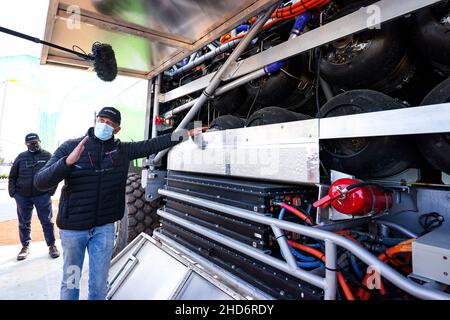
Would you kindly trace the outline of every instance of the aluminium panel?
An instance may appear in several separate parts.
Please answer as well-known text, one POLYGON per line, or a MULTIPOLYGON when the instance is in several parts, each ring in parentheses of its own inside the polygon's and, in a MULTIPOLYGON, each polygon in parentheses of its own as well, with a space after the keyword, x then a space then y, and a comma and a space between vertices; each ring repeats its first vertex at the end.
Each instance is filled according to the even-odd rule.
POLYGON ((60 2, 78 6, 82 9, 98 14, 102 14, 115 19, 146 28, 163 32, 169 35, 181 37, 188 39, 193 43, 202 38, 219 27, 225 21, 230 19, 238 13, 246 10, 258 0, 223 0, 219 1, 211 0, 135 0, 131 1, 115 0, 63 0, 60 2))
POLYGON ((217 287, 212 285, 207 280, 196 273, 191 273, 185 284, 181 288, 178 294, 173 298, 176 300, 208 300, 214 297, 214 300, 233 300, 233 298, 217 287))
POLYGON ((221 131, 207 132, 195 139, 190 139, 172 148, 169 153, 168 160, 168 169, 177 171, 192 172, 258 179, 273 181, 303 184, 319 184, 320 174, 318 128, 318 121, 313 119, 288 123, 221 131))
POLYGON ((412 265, 414 274, 445 284, 450 285, 450 230, 441 227, 413 241, 412 248, 412 265))
POLYGON ((239 290, 227 281, 221 281, 217 274, 209 272, 203 265, 188 253, 182 254, 163 241, 163 243, 159 242, 142 232, 138 237, 134 240, 117 256, 113 260, 111 264, 109 281, 111 286, 108 293, 108 299, 115 300, 128 300, 137 299, 142 300, 205 299, 222 300, 243 299, 255 297, 260 295, 243 295, 239 292, 251 292, 255 290, 247 284, 242 283, 239 290))
POLYGON ((320 139, 331 139, 357 137, 397 135, 409 135, 431 133, 435 133, 450 132, 450 103, 407 108, 376 112, 337 117, 325 118, 320 119, 320 139))
MULTIPOLYGON (((118 274, 117 279, 121 279, 121 283, 117 285, 110 299, 115 300, 132 300, 136 299, 143 300, 162 300, 169 299, 173 293, 188 275, 190 269, 161 250, 143 237, 144 244, 137 243, 137 246, 142 245, 138 250, 132 250, 134 247, 112 264, 110 271, 110 276, 114 278, 118 274), (134 260, 137 260, 132 267, 127 266, 134 260), (120 266, 124 266, 123 271, 120 266), (123 277, 122 272, 126 273, 123 277)), ((111 286, 114 287, 114 281, 111 286)))

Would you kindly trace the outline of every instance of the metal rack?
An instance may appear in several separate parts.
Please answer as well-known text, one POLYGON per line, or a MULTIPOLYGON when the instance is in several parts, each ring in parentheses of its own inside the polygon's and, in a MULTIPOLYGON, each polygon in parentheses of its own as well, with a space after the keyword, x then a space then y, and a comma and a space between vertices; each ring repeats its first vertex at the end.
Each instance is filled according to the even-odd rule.
POLYGON ((171 191, 160 189, 158 193, 167 197, 221 212, 243 219, 270 226, 276 237, 286 261, 269 256, 250 246, 171 214, 162 209, 157 211, 160 216, 181 226, 260 261, 320 288, 325 290, 325 300, 332 300, 336 298, 337 282, 336 278, 337 258, 337 246, 348 250, 353 254, 378 272, 378 274, 409 294, 418 298, 423 299, 450 300, 450 295, 436 290, 425 288, 400 274, 363 248, 351 241, 335 233, 276 219, 238 208, 191 196, 171 191), (310 272, 298 268, 288 247, 287 240, 283 235, 282 230, 293 232, 325 242, 326 271, 324 278, 310 272))

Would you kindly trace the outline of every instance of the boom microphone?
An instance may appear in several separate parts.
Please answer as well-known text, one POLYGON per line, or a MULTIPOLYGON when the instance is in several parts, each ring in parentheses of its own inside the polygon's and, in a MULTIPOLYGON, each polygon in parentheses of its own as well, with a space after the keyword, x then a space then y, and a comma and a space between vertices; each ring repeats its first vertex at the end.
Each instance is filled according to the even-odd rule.
POLYGON ((63 51, 76 55, 85 60, 93 61, 94 69, 97 75, 101 80, 110 82, 116 78, 118 71, 114 52, 112 48, 109 44, 104 44, 96 41, 92 46, 92 54, 86 54, 79 52, 45 41, 39 39, 10 29, 5 28, 0 26, 0 32, 1 32, 27 40, 45 45, 63 51))
POLYGON ((99 78, 104 81, 113 81, 117 75, 118 70, 114 52, 110 44, 104 44, 97 42, 92 45, 92 58, 94 62, 94 68, 99 78))

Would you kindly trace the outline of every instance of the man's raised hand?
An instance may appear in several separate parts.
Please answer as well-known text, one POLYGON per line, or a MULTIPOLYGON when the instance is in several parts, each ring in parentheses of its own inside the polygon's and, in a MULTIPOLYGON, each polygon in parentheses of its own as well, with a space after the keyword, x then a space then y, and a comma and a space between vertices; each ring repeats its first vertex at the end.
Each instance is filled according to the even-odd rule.
POLYGON ((70 154, 66 159, 66 163, 68 166, 72 165, 77 162, 80 158, 85 148, 85 145, 89 139, 89 136, 85 136, 70 154))

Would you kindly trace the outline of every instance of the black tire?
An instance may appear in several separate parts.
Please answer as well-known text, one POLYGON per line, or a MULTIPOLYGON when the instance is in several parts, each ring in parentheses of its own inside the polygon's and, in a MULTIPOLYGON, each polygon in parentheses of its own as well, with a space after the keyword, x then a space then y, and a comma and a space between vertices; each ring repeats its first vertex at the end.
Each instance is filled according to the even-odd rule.
MULTIPOLYGON (((245 85, 245 89, 251 101, 256 99, 256 103, 264 107, 267 107, 275 105, 279 105, 290 97, 297 87, 298 83, 299 82, 281 70, 279 70, 273 73, 251 81, 245 85)), ((286 71, 291 75, 296 77, 300 76, 303 71, 302 66, 307 64, 308 60, 304 58, 307 56, 303 54, 298 56, 285 60, 285 64, 282 69, 286 71)), ((280 38, 275 40, 262 43, 265 51, 266 50, 283 42, 280 38)))
POLYGON ((412 38, 416 48, 418 49, 420 53, 439 66, 446 66, 443 71, 450 72, 450 22, 443 24, 441 20, 444 15, 450 16, 450 1, 446 1, 436 6, 426 8, 421 10, 415 15, 412 30, 412 38))
POLYGON ((113 251, 113 257, 116 255, 128 244, 142 232, 144 232, 149 235, 152 235, 154 229, 159 228, 159 217, 156 212, 162 205, 160 201, 151 202, 145 201, 145 191, 141 185, 141 178, 140 174, 134 173, 129 173, 127 180, 125 200, 126 200, 125 211, 124 217, 116 223, 116 239, 113 251))
MULTIPOLYGON (((245 88, 250 98, 255 99, 256 97, 256 103, 265 106, 273 105, 281 102, 287 99, 293 93, 297 86, 298 81, 293 80, 292 78, 280 70, 273 74, 264 76, 256 80, 254 80, 246 84, 245 88)), ((286 69, 290 74, 294 73, 293 68, 289 64, 282 69, 286 69)))
MULTIPOLYGON (((423 155, 435 168, 448 174, 450 174, 450 133, 442 133, 438 134, 420 135, 417 139, 419 149, 423 155)), ((440 84, 429 93, 422 102, 422 105, 430 105, 450 102, 450 78, 440 84)))
MULTIPOLYGON (((394 175, 400 173, 416 164, 418 157, 418 153, 413 142, 407 137, 395 136, 325 140, 321 144, 321 159, 324 165, 328 169, 332 169, 354 175, 360 178, 380 178, 394 175)), ((404 108, 405 106, 392 98, 379 92, 368 90, 356 90, 346 92, 335 97, 325 104, 320 111, 320 116, 325 118, 362 113, 404 108)))
POLYGON ((209 127, 209 130, 223 130, 230 129, 243 128, 245 125, 245 119, 237 117, 238 116, 229 115, 225 115, 217 118, 212 121, 209 127))
MULTIPOLYGON (((371 89, 388 93, 400 88, 404 81, 410 77, 413 65, 403 33, 403 26, 401 22, 396 21, 382 24, 381 29, 364 31, 344 38, 331 43, 322 48, 322 58, 320 62, 320 71, 323 78, 336 87, 343 90, 360 89, 371 89)), ((339 12, 332 20, 339 17, 357 10, 360 5, 352 5, 339 12)))
POLYGON ((302 114, 293 112, 282 108, 276 107, 268 107, 259 110, 252 114, 248 119, 246 123, 246 127, 251 127, 272 124, 288 122, 303 120, 311 119, 311 117, 307 115, 302 114))
POLYGON ((229 92, 223 94, 212 99, 210 103, 213 108, 222 114, 228 114, 236 112, 245 104, 246 100, 246 91, 241 87, 237 87, 239 88, 234 89, 229 92))

